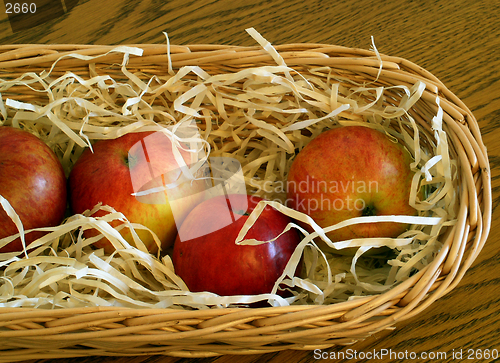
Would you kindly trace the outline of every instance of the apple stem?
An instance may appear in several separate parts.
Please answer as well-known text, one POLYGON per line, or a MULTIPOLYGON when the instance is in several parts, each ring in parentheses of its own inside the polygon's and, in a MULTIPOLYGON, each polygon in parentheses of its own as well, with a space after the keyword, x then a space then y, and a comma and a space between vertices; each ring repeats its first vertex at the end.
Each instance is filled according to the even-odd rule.
POLYGON ((248 216, 251 214, 243 210, 234 210, 233 212, 239 215, 248 216))

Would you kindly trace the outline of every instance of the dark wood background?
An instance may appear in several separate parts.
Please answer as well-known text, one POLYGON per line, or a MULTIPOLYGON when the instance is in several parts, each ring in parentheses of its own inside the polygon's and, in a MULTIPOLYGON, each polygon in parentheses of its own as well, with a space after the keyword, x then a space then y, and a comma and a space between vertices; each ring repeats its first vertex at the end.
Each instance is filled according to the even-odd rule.
MULTIPOLYGON (((470 351, 481 352, 500 348, 500 270, 498 250, 500 245, 500 235, 496 221, 499 211, 497 207, 500 201, 500 130, 496 130, 500 122, 500 2, 496 0, 469 1, 463 0, 405 0, 396 2, 367 0, 349 1, 294 0, 282 1, 256 0, 148 0, 142 1, 120 0, 81 0, 69 11, 37 26, 13 32, 4 8, 0 6, 0 44, 33 43, 133 44, 142 43, 165 43, 163 32, 168 32, 171 44, 214 43, 240 45, 255 45, 254 40, 245 32, 245 28, 254 27, 272 44, 295 43, 326 43, 369 49, 373 35, 378 50, 383 53, 407 58, 434 73, 472 110, 479 122, 489 154, 492 169, 494 206, 493 223, 488 242, 479 257, 455 290, 439 300, 423 313, 398 325, 396 330, 377 334, 348 348, 361 352, 389 350, 396 352, 436 353, 447 352, 447 359, 421 359, 417 361, 462 361, 452 357, 453 352, 463 352, 463 361, 470 351)), ((256 356, 226 356, 196 360, 202 362, 312 362, 316 360, 312 351, 285 351, 256 356)), ((86 362, 144 363, 161 362, 183 362, 192 360, 158 356, 140 356, 136 357, 96 357, 64 359, 67 363, 86 362)), ((37 360, 30 363, 61 362, 64 360, 37 360)), ((472 361, 492 361, 484 358, 472 361)))

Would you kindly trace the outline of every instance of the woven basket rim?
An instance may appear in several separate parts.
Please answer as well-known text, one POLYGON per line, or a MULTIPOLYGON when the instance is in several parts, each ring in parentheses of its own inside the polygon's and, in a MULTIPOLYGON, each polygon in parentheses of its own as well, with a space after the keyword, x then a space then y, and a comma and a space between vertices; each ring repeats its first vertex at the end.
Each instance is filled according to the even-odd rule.
MULTIPOLYGON (((384 293, 329 305, 294 305, 287 307, 259 308, 231 308, 210 310, 148 309, 137 309, 114 307, 94 307, 50 310, 31 308, 0 308, 0 336, 15 342, 6 349, 0 349, 0 362, 46 357, 70 357, 82 355, 132 354, 142 352, 160 353, 180 357, 205 357, 223 354, 253 354, 290 349, 313 349, 351 343, 416 315, 425 309, 437 299, 451 291, 460 281, 483 247, 490 229, 492 208, 490 171, 488 157, 477 121, 469 108, 432 73, 404 58, 380 54, 373 51, 328 44, 304 43, 274 45, 289 67, 306 65, 340 67, 362 75, 387 77, 401 83, 425 80, 429 95, 439 93, 442 97, 441 105, 449 121, 448 125, 453 133, 451 143, 456 146, 462 163, 470 166, 463 178, 470 184, 461 193, 469 199, 459 218, 458 238, 450 234, 442 253, 428 266, 410 278, 384 293), (64 344, 58 344, 42 353, 44 344, 63 338, 67 340, 64 344), (92 341, 101 342, 80 350, 73 346, 92 341), (447 255, 457 255, 461 264, 456 264, 457 258, 447 261, 447 255), (378 55, 383 64, 380 72, 378 55), (159 345, 152 349, 151 342, 159 345), (132 348, 123 349, 128 343, 132 348), (33 343, 36 348, 28 349, 33 343), (369 320, 372 316, 380 319, 369 320)), ((142 56, 131 56, 129 62, 132 67, 172 66, 176 69, 185 65, 211 65, 237 68, 247 65, 273 64, 273 57, 259 46, 247 46, 212 44, 169 45, 151 44, 105 45, 65 44, 19 44, 15 45, 0 45, 0 76, 45 68, 64 54, 98 55, 109 52, 117 47, 134 47, 144 49, 142 56)), ((57 70, 67 67, 83 67, 92 62, 119 63, 123 54, 109 53, 93 60, 61 59, 57 64, 57 70)))

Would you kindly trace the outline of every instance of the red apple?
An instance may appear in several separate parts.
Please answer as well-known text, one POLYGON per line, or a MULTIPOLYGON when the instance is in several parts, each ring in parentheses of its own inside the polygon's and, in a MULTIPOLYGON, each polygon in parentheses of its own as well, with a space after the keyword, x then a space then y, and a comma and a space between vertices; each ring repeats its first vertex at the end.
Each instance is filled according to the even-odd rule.
MULTIPOLYGON (((388 215, 416 215, 416 210, 408 204, 413 174, 410 168, 411 157, 401 144, 392 140, 386 135, 374 129, 362 126, 346 126, 325 131, 315 138, 298 153, 290 168, 287 180, 287 205, 310 216, 320 226, 324 228, 354 217, 388 215)), ((396 237, 407 229, 409 225, 393 222, 379 222, 353 225, 329 232, 327 236, 334 242, 356 238, 379 237, 396 237)))
MULTIPOLYGON (((61 164, 54 152, 41 140, 33 134, 17 128, 6 126, 0 126, 0 193, 10 204, 19 216, 25 231, 30 229, 56 226, 62 222, 66 208, 66 178, 61 164)), ((0 239, 18 233, 17 227, 1 206, 0 209, 0 239)), ((0 252, 22 251, 22 240, 18 238, 1 248, 0 252)), ((27 245, 45 234, 39 230, 25 234, 25 240, 27 245)))
MULTIPOLYGON (((151 188, 166 186, 182 178, 182 172, 174 156, 171 139, 161 132, 138 132, 124 135, 115 139, 97 141, 93 146, 93 153, 89 148, 84 151, 73 167, 69 177, 69 189, 70 205, 73 213, 82 213, 93 208, 99 203, 113 207, 116 211, 121 212, 130 222, 141 224, 154 232, 161 242, 162 250, 172 245, 177 234, 176 221, 178 225, 187 214, 200 200, 200 195, 205 189, 205 183, 201 180, 191 180, 187 178, 180 185, 170 188, 167 192, 163 191, 140 197, 133 194, 151 188)), ((135 230, 150 253, 156 253, 158 248, 151 233, 145 230, 135 230)), ((108 239, 102 238, 93 245, 103 249, 110 254, 114 248, 108 239)), ((129 244, 134 245, 132 234, 128 228, 124 228, 119 232, 129 244)), ((100 234, 96 229, 88 229, 84 233, 86 239, 100 234)), ((179 149, 185 162, 190 166, 190 154, 186 151, 179 149)), ((95 217, 106 215, 104 211, 100 210, 94 214, 95 217)), ((123 222, 114 221, 110 224, 115 227, 123 222)))
MULTIPOLYGON (((241 228, 261 198, 239 194, 231 194, 214 197, 196 206, 189 214, 181 226, 180 231, 175 243, 172 258, 176 274, 180 276, 192 292, 209 291, 222 296, 263 294, 271 292, 277 279, 283 272, 286 265, 300 240, 296 229, 291 229, 274 241, 257 245, 236 245, 235 241, 241 228), (235 221, 229 224, 221 217, 230 214, 235 221), (182 241, 179 236, 187 236, 182 241)), ((279 235, 290 221, 289 217, 267 205, 246 236, 246 240, 251 238, 261 241, 268 241, 279 235)))

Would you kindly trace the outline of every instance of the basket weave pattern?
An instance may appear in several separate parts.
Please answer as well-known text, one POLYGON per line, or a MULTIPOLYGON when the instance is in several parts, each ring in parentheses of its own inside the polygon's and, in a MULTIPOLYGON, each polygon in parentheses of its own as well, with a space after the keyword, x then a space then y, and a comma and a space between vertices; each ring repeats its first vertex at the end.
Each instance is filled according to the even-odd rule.
MULTIPOLYGON (((476 120, 468 108, 431 73, 405 59, 382 55, 382 66, 372 51, 319 44, 289 44, 275 47, 288 66, 304 74, 312 66, 327 66, 343 77, 359 82, 375 80, 384 86, 401 85, 410 86, 421 80, 427 88, 411 113, 424 129, 430 130, 430 121, 426 119, 425 112, 435 109, 435 97, 439 94, 444 112, 443 120, 461 168, 458 222, 453 226, 435 260, 418 273, 384 293, 326 306, 294 305, 285 307, 194 310, 166 309, 134 309, 114 307, 96 307, 52 310, 19 308, 0 308, 0 335, 2 342, 0 361, 7 362, 29 359, 74 357, 92 355, 120 355, 163 354, 182 357, 204 357, 225 354, 255 354, 291 349, 310 350, 352 343, 418 314, 457 285, 482 249, 489 231, 491 218, 491 190, 488 158, 476 120)), ((143 56, 130 58, 127 67, 131 72, 144 71, 150 74, 165 74, 169 68, 198 65, 211 74, 236 71, 250 67, 277 64, 270 54, 258 47, 239 47, 216 45, 167 46, 142 44, 137 46, 144 50, 143 56)), ((68 70, 88 77, 89 64, 94 63, 100 69, 108 68, 111 73, 122 61, 123 55, 109 52, 113 46, 53 45, 0 46, 0 79, 13 79, 28 71, 37 73, 51 68, 62 55, 71 54, 98 57, 90 60, 63 57, 54 65, 53 72, 62 74, 68 70)), ((34 96, 27 87, 8 97, 22 101, 34 96)))

